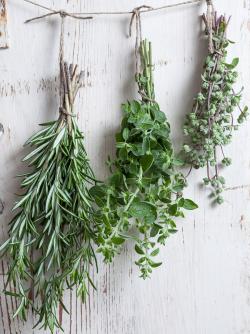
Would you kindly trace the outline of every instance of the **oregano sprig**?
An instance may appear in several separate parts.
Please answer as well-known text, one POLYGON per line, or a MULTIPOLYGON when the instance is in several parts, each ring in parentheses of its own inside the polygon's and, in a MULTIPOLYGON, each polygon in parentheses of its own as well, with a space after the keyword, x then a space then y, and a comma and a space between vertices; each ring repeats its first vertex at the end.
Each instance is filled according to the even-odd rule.
MULTIPOLYGON (((239 58, 234 58, 231 63, 227 63, 227 47, 233 42, 228 39, 226 34, 229 22, 224 15, 219 17, 214 12, 212 24, 213 34, 212 33, 213 52, 208 55, 205 61, 204 70, 202 77, 201 89, 195 100, 192 112, 187 115, 184 127, 184 133, 187 137, 187 140, 183 146, 184 160, 193 168, 197 169, 206 167, 207 174, 203 181, 205 185, 211 186, 213 190, 211 195, 215 202, 219 204, 223 203, 222 193, 225 187, 225 181, 224 177, 220 175, 220 166, 228 166, 232 163, 230 158, 224 154, 224 146, 228 145, 232 140, 233 132, 238 130, 239 125, 245 121, 248 115, 248 107, 241 108, 240 104, 243 91, 237 92, 233 89, 233 84, 237 81, 238 75, 236 68, 239 62, 239 58), (239 109, 239 114, 236 122, 235 119, 235 108, 239 109)), ((206 25, 207 32, 209 31, 208 20, 204 14, 203 19, 206 25)))
POLYGON ((95 235, 95 227, 93 219, 92 199, 88 187, 96 183, 83 143, 83 136, 77 124, 74 109, 74 103, 76 95, 81 85, 83 72, 78 73, 78 67, 61 62, 61 98, 60 115, 58 120, 40 125, 42 129, 28 140, 26 145, 33 149, 23 160, 30 167, 31 171, 21 176, 23 180, 21 186, 25 192, 12 210, 18 211, 10 223, 9 238, 1 247, 2 254, 7 253, 10 257, 8 273, 8 281, 14 285, 14 290, 5 293, 16 297, 20 304, 14 314, 26 320, 28 310, 31 306, 38 316, 38 324, 45 329, 49 328, 52 333, 61 326, 58 319, 58 309, 59 303, 66 310, 62 300, 65 289, 77 286, 77 294, 84 300, 88 291, 88 283, 93 284, 89 274, 91 265, 95 260, 95 254, 92 246, 95 235), (29 299, 32 293, 34 300, 29 299))
POLYGON ((135 251, 140 255, 137 264, 144 279, 151 275, 152 269, 161 265, 155 259, 159 252, 159 245, 164 244, 169 236, 177 231, 175 218, 184 216, 183 209, 193 210, 198 206, 191 200, 183 198, 182 192, 187 182, 182 174, 175 171, 175 167, 178 163, 174 156, 170 135, 170 125, 155 99, 152 58, 152 49, 150 41, 142 40, 140 48, 142 71, 136 75, 136 80, 142 100, 128 102, 122 106, 124 115, 120 131, 116 136, 116 159, 107 161, 112 175, 107 183, 93 187, 90 192, 95 199, 98 207, 96 219, 98 225, 97 242, 99 246, 98 251, 102 253, 106 261, 110 262, 119 251, 121 246, 127 238, 135 241, 135 251), (136 227, 137 233, 130 232, 132 227, 136 227))

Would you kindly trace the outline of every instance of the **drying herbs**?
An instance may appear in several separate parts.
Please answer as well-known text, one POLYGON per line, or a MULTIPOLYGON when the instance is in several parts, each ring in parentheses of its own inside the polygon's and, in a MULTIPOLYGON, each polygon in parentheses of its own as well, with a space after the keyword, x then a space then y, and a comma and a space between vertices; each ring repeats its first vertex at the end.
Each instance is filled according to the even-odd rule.
POLYGON ((66 310, 62 300, 65 289, 77 286, 77 294, 84 300, 88 290, 89 283, 93 285, 89 274, 90 268, 95 260, 95 255, 92 245, 94 238, 94 230, 92 200, 88 187, 95 184, 95 179, 89 163, 83 142, 83 136, 77 125, 75 114, 73 108, 76 95, 81 85, 83 72, 78 73, 78 67, 61 62, 61 98, 60 115, 58 120, 41 125, 42 129, 28 140, 26 144, 33 149, 23 160, 32 170, 23 176, 21 185, 24 189, 24 193, 13 209, 18 212, 10 223, 9 238, 1 247, 2 254, 10 254, 10 262, 8 272, 8 283, 15 287, 13 291, 6 290, 6 294, 16 297, 19 302, 15 315, 25 320, 30 306, 35 311, 39 318, 37 325, 54 332, 55 328, 62 328, 57 316, 59 304, 66 310), (29 296, 33 295, 33 301, 29 296))
POLYGON ((102 253, 107 263, 111 261, 126 239, 133 239, 135 243, 135 251, 140 255, 137 264, 144 279, 151 275, 152 269, 162 265, 155 259, 159 252, 159 245, 164 244, 169 236, 177 231, 175 218, 184 216, 183 209, 193 210, 198 206, 191 200, 183 198, 182 192, 187 182, 182 174, 176 172, 175 167, 179 163, 175 159, 170 137, 170 127, 165 115, 161 110, 155 99, 153 76, 152 55, 151 43, 146 40, 142 40, 140 47, 141 64, 143 69, 141 73, 137 74, 136 79, 141 97, 141 101, 132 101, 123 105, 124 117, 122 121, 120 132, 116 135, 116 158, 114 162, 109 159, 108 163, 112 174, 107 184, 97 185, 90 190, 91 194, 95 199, 98 207, 96 218, 98 233, 97 242, 99 246, 98 251, 102 253), (138 233, 130 233, 132 227, 136 227, 138 233))
MULTIPOLYGON (((248 107, 241 108, 240 106, 242 89, 239 93, 234 91, 233 86, 237 79, 238 75, 236 68, 239 62, 238 58, 233 59, 231 63, 227 63, 227 48, 232 42, 227 38, 226 34, 229 22, 224 15, 217 18, 216 13, 213 13, 212 20, 212 50, 206 59, 202 79, 201 90, 195 100, 192 112, 186 117, 186 121, 184 127, 184 133, 187 137, 187 142, 183 145, 184 159, 192 168, 198 169, 206 166, 207 174, 204 180, 204 184, 213 188, 211 195, 214 201, 219 204, 223 203, 222 193, 225 187, 225 181, 224 177, 220 175, 220 167, 229 166, 232 161, 224 152, 224 146, 228 145, 232 140, 233 132, 238 130, 239 125, 245 121, 248 115, 248 107), (235 111, 236 107, 240 112, 236 121, 235 119, 235 111)), ((203 19, 206 25, 206 29, 209 34, 209 23, 207 17, 203 14, 203 19)))

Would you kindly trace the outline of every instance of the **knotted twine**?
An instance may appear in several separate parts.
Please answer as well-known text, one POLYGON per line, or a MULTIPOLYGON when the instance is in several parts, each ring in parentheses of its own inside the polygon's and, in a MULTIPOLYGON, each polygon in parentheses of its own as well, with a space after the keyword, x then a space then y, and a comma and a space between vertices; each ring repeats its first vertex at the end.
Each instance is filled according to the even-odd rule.
POLYGON ((129 37, 133 36, 132 35, 132 27, 135 20, 136 32, 136 39, 135 48, 136 68, 136 74, 137 76, 140 72, 140 53, 139 51, 140 45, 142 41, 142 30, 141 15, 141 11, 145 12, 145 10, 152 10, 153 8, 149 6, 143 5, 134 9, 133 9, 131 18, 129 26, 129 37))
MULTIPOLYGON (((50 9, 51 12, 40 16, 37 16, 33 18, 26 20, 25 23, 28 23, 37 20, 45 18, 51 16, 56 15, 60 15, 61 17, 62 18, 67 16, 78 20, 92 19, 94 17, 90 16, 84 16, 78 15, 71 13, 67 12, 64 10, 56 10, 50 9)), ((38 5, 36 4, 36 6, 40 6, 38 5)))
POLYGON ((65 17, 70 15, 68 15, 64 11, 60 11, 61 23, 60 41, 59 48, 59 56, 60 78, 60 89, 59 87, 60 102, 59 111, 61 120, 65 119, 67 123, 69 128, 70 133, 72 129, 72 123, 71 118, 75 116, 73 109, 75 98, 79 89, 81 86, 84 73, 83 70, 77 75, 78 65, 69 64, 64 61, 64 37, 65 17))
POLYGON ((35 17, 24 22, 27 23, 50 16, 55 15, 60 15, 61 21, 60 37, 59 50, 59 57, 60 79, 59 94, 60 100, 59 109, 60 119, 66 121, 69 127, 69 131, 71 132, 72 126, 71 121, 71 117, 75 116, 73 112, 73 106, 77 92, 81 86, 81 82, 83 78, 83 71, 77 74, 78 65, 68 64, 64 61, 64 37, 65 19, 67 16, 72 18, 81 20, 92 19, 92 17, 80 16, 76 16, 63 10, 58 11, 54 11, 50 13, 40 16, 35 17))
MULTIPOLYGON (((142 36, 142 29, 141 14, 146 12, 147 11, 151 11, 154 9, 153 8, 149 6, 143 5, 144 6, 136 7, 132 12, 132 14, 129 27, 129 37, 133 36, 132 35, 132 27, 135 20, 136 26, 136 38, 135 49, 136 69, 136 79, 137 81, 141 72, 141 64, 140 47, 143 41, 142 36)), ((150 97, 145 95, 140 86, 139 82, 138 80, 139 89, 138 93, 139 93, 144 101, 151 102, 155 103, 155 100, 150 97)), ((152 66, 152 64, 146 64, 146 66, 152 66)))

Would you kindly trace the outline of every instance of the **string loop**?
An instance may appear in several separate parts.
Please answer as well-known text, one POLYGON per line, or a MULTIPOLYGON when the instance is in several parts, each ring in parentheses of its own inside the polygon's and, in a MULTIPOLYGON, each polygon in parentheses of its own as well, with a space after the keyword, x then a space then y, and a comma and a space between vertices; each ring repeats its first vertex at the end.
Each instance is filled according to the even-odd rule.
MULTIPOLYGON (((129 27, 129 35, 131 38, 132 34, 132 26, 135 19, 139 21, 140 23, 141 21, 141 11, 144 9, 150 10, 154 9, 150 6, 143 5, 138 7, 137 7, 132 10, 132 14, 129 27)), ((140 36, 141 34, 141 23, 140 25, 140 36)))
POLYGON ((144 10, 150 10, 154 9, 150 6, 143 5, 133 9, 131 18, 129 26, 129 37, 133 36, 132 35, 132 27, 135 20, 136 28, 136 38, 135 49, 136 67, 136 73, 137 75, 140 71, 139 50, 142 39, 142 32, 141 15, 141 11, 144 10))
POLYGON ((62 17, 60 18, 64 17, 64 18, 68 16, 69 17, 79 20, 86 20, 93 19, 93 17, 91 16, 84 16, 76 15, 72 13, 69 13, 64 10, 58 10, 56 11, 52 10, 51 12, 46 14, 29 19, 25 21, 25 23, 29 23, 33 21, 45 18, 50 16, 59 15, 62 17))

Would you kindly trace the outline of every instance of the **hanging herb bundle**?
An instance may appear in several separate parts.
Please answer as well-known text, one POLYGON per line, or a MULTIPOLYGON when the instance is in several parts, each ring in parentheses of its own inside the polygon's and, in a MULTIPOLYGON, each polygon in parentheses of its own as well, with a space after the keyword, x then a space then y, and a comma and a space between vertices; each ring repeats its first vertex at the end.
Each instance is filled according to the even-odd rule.
POLYGON ((121 130, 116 136, 116 161, 108 161, 112 175, 106 185, 97 185, 90 190, 99 208, 97 212, 96 220, 99 224, 98 237, 99 251, 103 254, 106 261, 110 262, 119 250, 119 246, 127 239, 135 240, 135 251, 141 256, 136 263, 141 271, 141 275, 144 279, 148 277, 154 268, 158 267, 161 263, 155 261, 155 257, 159 252, 158 244, 165 244, 167 238, 177 231, 174 217, 183 217, 183 209, 193 210, 198 206, 191 200, 183 198, 182 191, 185 186, 185 179, 181 174, 174 171, 176 162, 170 138, 170 127, 164 114, 155 100, 151 45, 147 40, 142 40, 140 47, 140 52, 143 71, 135 77, 142 97, 141 101, 132 101, 123 105, 124 117, 122 121, 121 130), (136 227, 139 234, 129 235, 128 231, 132 226, 136 227))
POLYGON ((240 59, 236 58, 231 63, 227 63, 227 48, 231 42, 226 35, 227 30, 230 19, 226 20, 225 16, 217 17, 216 13, 212 10, 212 17, 203 15, 203 18, 209 38, 209 54, 206 59, 202 79, 201 90, 195 100, 192 112, 186 117, 186 121, 184 127, 184 133, 188 138, 187 142, 183 145, 184 159, 192 168, 198 169, 206 167, 207 171, 207 175, 203 180, 205 185, 211 186, 213 190, 211 195, 215 202, 219 204, 223 203, 222 193, 225 187, 225 178, 219 174, 220 165, 228 167, 231 163, 231 159, 224 154, 224 146, 232 142, 233 131, 238 130, 239 125, 245 121, 248 115, 248 107, 241 108, 240 105, 242 91, 238 93, 234 91, 233 86, 237 79, 238 75, 236 68, 240 59), (235 108, 239 108, 239 114, 236 123, 234 114, 235 108))
POLYGON ((94 230, 92 205, 92 199, 88 189, 88 184, 95 184, 94 176, 89 164, 83 141, 83 136, 77 125, 73 107, 76 95, 81 85, 82 73, 78 74, 78 67, 61 62, 61 100, 60 115, 58 120, 42 125, 42 129, 25 143, 34 149, 23 160, 33 170, 25 175, 21 185, 25 192, 12 210, 19 211, 10 223, 9 238, 1 247, 1 251, 10 255, 10 261, 8 273, 8 281, 14 285, 14 291, 6 291, 6 294, 14 296, 20 301, 19 306, 15 314, 25 320, 30 305, 39 317, 38 323, 44 328, 49 328, 53 333, 56 327, 61 327, 57 317, 59 303, 65 309, 62 300, 65 289, 77 285, 77 293, 84 301, 87 291, 88 282, 93 284, 89 275, 90 267, 95 259, 95 254, 92 247, 94 236, 94 230), (40 302, 32 302, 30 298, 31 293, 36 301, 40 302), (28 288, 30 280, 32 285, 28 288))

